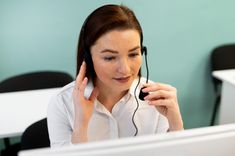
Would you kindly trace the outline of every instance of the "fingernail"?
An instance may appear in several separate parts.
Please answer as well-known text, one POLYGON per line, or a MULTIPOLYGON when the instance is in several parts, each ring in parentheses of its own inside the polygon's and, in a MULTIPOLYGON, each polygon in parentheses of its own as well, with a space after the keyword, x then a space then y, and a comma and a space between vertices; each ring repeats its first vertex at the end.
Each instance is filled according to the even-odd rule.
POLYGON ((84 85, 88 79, 86 78, 88 77, 85 77, 82 82, 84 85))

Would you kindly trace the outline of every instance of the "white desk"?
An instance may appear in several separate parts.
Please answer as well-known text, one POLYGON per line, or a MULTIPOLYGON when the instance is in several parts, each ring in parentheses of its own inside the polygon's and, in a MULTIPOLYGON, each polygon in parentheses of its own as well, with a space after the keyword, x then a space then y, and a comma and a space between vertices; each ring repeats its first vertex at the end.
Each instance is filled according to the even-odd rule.
POLYGON ((212 74, 214 77, 222 81, 222 88, 221 99, 220 112, 219 123, 222 124, 231 123, 235 123, 235 69, 231 69, 233 70, 224 70, 214 71, 212 74))
POLYGON ((36 121, 37 121, 46 117, 48 104, 51 98, 60 88, 54 88, 52 89, 35 90, 29 91, 10 92, 8 93, 0 93, 0 138, 8 137, 17 136, 21 135, 27 127, 36 121))

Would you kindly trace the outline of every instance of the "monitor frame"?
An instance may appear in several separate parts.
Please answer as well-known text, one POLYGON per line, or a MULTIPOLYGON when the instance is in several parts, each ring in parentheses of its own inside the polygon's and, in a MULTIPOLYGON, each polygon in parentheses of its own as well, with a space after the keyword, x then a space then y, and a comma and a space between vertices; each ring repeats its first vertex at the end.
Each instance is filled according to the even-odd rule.
POLYGON ((25 151, 20 151, 19 156, 72 156, 125 156, 136 156, 143 155, 148 156, 152 155, 165 156, 172 155, 177 156, 186 155, 190 155, 194 156, 199 155, 233 155, 235 152, 234 144, 235 146, 235 124, 229 124, 225 125, 222 125, 210 127, 206 127, 187 130, 156 135, 150 135, 142 136, 131 138, 127 138, 111 140, 87 143, 66 147, 56 149, 52 149, 48 148, 25 151))

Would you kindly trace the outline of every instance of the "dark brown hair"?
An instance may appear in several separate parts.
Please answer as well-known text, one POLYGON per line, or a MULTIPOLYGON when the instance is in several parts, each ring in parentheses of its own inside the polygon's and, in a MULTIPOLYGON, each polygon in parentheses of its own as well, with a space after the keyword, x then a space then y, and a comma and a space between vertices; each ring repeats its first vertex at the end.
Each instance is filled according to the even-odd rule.
MULTIPOLYGON (((105 5, 100 7, 95 10, 88 16, 83 25, 81 29, 79 39, 77 53, 77 74, 79 73, 80 67, 85 58, 85 60, 87 65, 86 72, 86 77, 90 78, 94 81, 96 77, 96 73, 95 73, 90 51, 91 46, 95 44, 99 37, 112 30, 119 30, 134 29, 138 31, 140 35, 140 44, 142 48, 143 36, 141 27, 133 11, 128 8, 128 7, 121 5, 105 5)), ((140 70, 139 72, 139 77, 140 75, 140 70)))

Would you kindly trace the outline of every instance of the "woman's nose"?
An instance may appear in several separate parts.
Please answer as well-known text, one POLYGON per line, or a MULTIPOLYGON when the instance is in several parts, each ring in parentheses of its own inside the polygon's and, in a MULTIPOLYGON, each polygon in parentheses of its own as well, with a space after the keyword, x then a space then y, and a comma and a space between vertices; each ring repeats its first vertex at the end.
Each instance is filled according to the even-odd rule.
POLYGON ((118 72, 122 74, 129 74, 130 72, 130 68, 131 70, 130 65, 127 59, 122 59, 118 64, 118 72))

